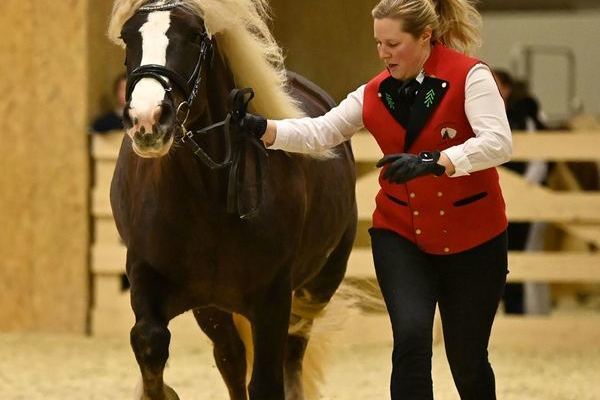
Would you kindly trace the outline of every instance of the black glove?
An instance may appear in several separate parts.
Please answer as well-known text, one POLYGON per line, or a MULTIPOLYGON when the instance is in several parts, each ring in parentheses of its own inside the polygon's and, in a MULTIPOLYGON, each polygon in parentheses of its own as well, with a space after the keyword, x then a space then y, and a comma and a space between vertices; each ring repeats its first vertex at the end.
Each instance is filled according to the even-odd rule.
POLYGON ((242 133, 261 139, 266 131, 267 125, 267 120, 261 116, 251 114, 247 112, 248 105, 255 95, 252 88, 242 88, 244 89, 233 88, 228 97, 228 102, 231 118, 234 123, 237 123, 242 133))
POLYGON ((239 123, 241 130, 247 134, 252 136, 260 140, 265 133, 267 128, 267 119, 261 116, 246 113, 241 119, 239 123))
POLYGON ((437 163, 440 157, 440 151, 422 152, 417 155, 406 153, 398 153, 385 156, 376 164, 378 168, 388 164, 387 168, 383 174, 383 179, 387 180, 392 183, 405 183, 415 178, 431 174, 438 176, 442 175, 445 171, 445 167, 437 163))

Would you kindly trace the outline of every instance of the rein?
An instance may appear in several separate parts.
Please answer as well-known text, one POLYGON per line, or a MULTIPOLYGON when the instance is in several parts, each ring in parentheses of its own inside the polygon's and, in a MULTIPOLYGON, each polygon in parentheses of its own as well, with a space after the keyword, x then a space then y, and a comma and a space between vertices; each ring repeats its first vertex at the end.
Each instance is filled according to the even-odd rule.
POLYGON ((255 215, 262 201, 262 191, 265 167, 265 160, 269 158, 267 151, 259 140, 241 131, 240 122, 246 113, 248 104, 255 95, 251 88, 244 89, 233 89, 228 96, 228 103, 230 111, 224 120, 199 130, 189 131, 184 127, 185 119, 181 125, 183 135, 181 139, 182 143, 190 143, 193 152, 206 166, 213 170, 229 167, 229 171, 227 187, 227 212, 231 214, 237 212, 241 219, 248 219, 255 215), (240 168, 243 164, 245 157, 244 149, 248 141, 252 145, 255 153, 257 182, 257 194, 256 205, 245 212, 239 192, 244 183, 240 183, 240 168), (216 162, 208 155, 194 139, 195 136, 205 135, 220 127, 224 127, 226 153, 224 161, 216 162), (230 129, 233 123, 235 129, 230 129))
MULTIPOLYGON (((134 87, 142 78, 151 78, 161 84, 170 100, 174 104, 173 98, 174 84, 188 98, 177 106, 175 118, 182 131, 180 141, 185 144, 189 143, 193 152, 203 164, 212 170, 229 168, 227 187, 227 212, 231 214, 237 213, 240 219, 247 219, 256 214, 262 201, 262 187, 264 176, 264 166, 268 153, 258 139, 241 131, 239 124, 246 113, 247 107, 254 94, 251 88, 232 90, 228 98, 229 112, 224 120, 197 130, 189 130, 185 127, 192 106, 202 81, 202 71, 207 59, 211 64, 213 55, 213 41, 206 32, 202 32, 200 39, 200 53, 195 68, 189 79, 183 78, 180 74, 161 65, 151 64, 143 65, 135 69, 128 75, 126 98, 130 102, 134 87), (240 175, 240 167, 244 164, 245 154, 244 149, 248 140, 255 152, 257 185, 256 204, 246 212, 240 192, 243 187, 243 182, 239 183, 240 175), (223 126, 225 141, 225 155, 223 161, 216 161, 207 154, 194 138, 198 136, 204 136, 223 126), (236 128, 231 129, 232 122, 236 128)), ((138 10, 147 12, 170 10, 182 5, 182 1, 174 0, 153 1, 138 10)))

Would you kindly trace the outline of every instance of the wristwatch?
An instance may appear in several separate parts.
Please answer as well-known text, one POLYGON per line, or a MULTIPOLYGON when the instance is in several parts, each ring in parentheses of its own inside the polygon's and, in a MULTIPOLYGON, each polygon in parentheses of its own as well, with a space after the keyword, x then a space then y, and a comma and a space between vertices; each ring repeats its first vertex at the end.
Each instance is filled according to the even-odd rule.
POLYGON ((421 163, 431 165, 431 170, 434 175, 439 176, 445 173, 446 168, 442 165, 437 163, 440 157, 440 152, 438 151, 428 152, 430 151, 424 151, 419 153, 419 159, 421 163))

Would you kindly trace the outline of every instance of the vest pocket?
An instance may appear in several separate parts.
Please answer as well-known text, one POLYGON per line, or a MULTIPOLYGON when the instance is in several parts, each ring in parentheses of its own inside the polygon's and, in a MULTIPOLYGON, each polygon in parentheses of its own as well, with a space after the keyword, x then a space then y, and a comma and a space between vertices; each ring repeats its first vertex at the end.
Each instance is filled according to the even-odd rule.
POLYGON ((408 206, 408 203, 390 195, 386 193, 385 196, 392 201, 397 204, 404 206, 408 206))
POLYGON ((489 194, 486 192, 482 192, 477 194, 476 194, 462 199, 454 202, 453 204, 455 207, 459 207, 467 205, 484 198, 489 194))

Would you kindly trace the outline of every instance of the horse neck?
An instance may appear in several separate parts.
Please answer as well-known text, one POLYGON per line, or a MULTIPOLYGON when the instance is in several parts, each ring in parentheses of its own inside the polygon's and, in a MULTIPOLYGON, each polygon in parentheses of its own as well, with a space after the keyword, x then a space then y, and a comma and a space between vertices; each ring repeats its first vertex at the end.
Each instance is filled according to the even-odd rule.
MULTIPOLYGON (((230 110, 228 108, 227 99, 230 92, 235 86, 234 79, 232 73, 221 56, 217 43, 215 41, 214 48, 214 54, 212 62, 207 63, 204 91, 201 95, 200 103, 204 103, 205 108, 201 118, 205 118, 204 123, 213 123, 222 121, 230 110)), ((221 135, 211 135, 211 138, 222 139, 221 135)), ((221 140, 217 140, 222 146, 224 142, 221 140)))
MULTIPOLYGON (((204 128, 218 122, 223 121, 229 111, 227 101, 228 95, 235 85, 232 73, 220 55, 216 42, 214 48, 214 55, 212 63, 207 63, 205 68, 206 74, 191 113, 192 121, 188 128, 193 131, 204 128)), ((206 189, 215 196, 220 197, 226 192, 226 173, 227 169, 216 171, 203 164, 198 158, 190 152, 185 152, 191 155, 191 160, 195 165, 195 169, 200 175, 206 189)), ((201 141, 202 148, 216 160, 221 162, 226 152, 223 127, 209 132, 201 141)))

